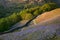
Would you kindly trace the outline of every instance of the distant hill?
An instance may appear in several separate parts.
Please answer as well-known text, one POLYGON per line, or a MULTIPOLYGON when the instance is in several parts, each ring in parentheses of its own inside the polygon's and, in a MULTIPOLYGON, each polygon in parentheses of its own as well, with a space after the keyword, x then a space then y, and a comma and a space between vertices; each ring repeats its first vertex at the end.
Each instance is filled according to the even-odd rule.
POLYGON ((26 4, 37 4, 41 5, 45 3, 52 2, 56 2, 54 3, 60 4, 60 1, 58 0, 0 0, 0 3, 5 7, 13 6, 14 5, 18 5, 19 3, 26 4))
POLYGON ((16 5, 20 3, 24 3, 24 1, 22 0, 0 0, 0 5, 1 3, 4 7, 8 7, 16 5))

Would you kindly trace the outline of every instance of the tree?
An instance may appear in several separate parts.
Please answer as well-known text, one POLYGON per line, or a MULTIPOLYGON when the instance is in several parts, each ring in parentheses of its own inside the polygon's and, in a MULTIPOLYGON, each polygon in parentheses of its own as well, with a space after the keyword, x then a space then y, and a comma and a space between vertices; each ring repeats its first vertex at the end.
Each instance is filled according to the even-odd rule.
POLYGON ((34 15, 35 16, 39 15, 39 10, 37 10, 33 13, 34 15))
POLYGON ((29 20, 33 18, 33 15, 30 13, 20 13, 20 15, 23 21, 24 20, 29 20))
POLYGON ((52 10, 57 8, 58 6, 54 3, 48 3, 44 4, 41 8, 42 11, 43 9, 43 12, 52 10))
POLYGON ((20 16, 15 13, 13 13, 13 14, 7 17, 0 19, 0 32, 2 32, 6 31, 11 28, 11 26, 15 24, 16 23, 21 20, 20 16))

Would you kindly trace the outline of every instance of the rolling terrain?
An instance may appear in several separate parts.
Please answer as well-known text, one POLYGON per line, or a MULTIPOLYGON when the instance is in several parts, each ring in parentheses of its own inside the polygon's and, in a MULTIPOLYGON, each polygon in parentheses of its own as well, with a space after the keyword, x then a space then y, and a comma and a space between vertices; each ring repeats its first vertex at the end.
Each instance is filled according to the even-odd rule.
MULTIPOLYGON (((38 20, 35 21, 37 21, 40 22, 37 25, 28 26, 28 27, 22 28, 22 30, 20 32, 13 32, 13 33, 3 34, 3 35, 0 35, 0 40, 60 40, 60 12, 59 11, 60 11, 60 8, 59 9, 56 9, 49 12, 46 12, 40 15, 40 16, 38 16, 38 20), (41 22, 40 20, 42 20, 41 22), (44 16, 43 15, 44 15, 44 16), (40 18, 41 17, 41 18, 40 18), (46 18, 46 19, 45 18, 46 18), (38 21, 39 20, 39 21, 38 21)), ((37 18, 36 18, 37 19, 37 18)))

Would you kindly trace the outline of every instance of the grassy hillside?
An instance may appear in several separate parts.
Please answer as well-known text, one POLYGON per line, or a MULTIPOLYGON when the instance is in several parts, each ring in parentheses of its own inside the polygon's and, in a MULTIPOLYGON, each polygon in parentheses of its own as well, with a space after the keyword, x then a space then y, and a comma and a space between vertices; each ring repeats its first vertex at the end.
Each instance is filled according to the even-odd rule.
POLYGON ((3 32, 9 30, 10 28, 13 28, 11 26, 17 23, 18 22, 23 20, 30 20, 33 19, 35 17, 43 13, 43 12, 50 11, 59 7, 55 3, 47 3, 41 6, 38 6, 33 8, 28 8, 21 11, 20 11, 20 6, 18 7, 17 8, 15 7, 13 8, 13 11, 9 8, 9 10, 7 10, 7 12, 5 11, 4 12, 0 11, 5 14, 5 13, 11 13, 13 15, 7 16, 7 17, 4 17, 0 19, 0 32, 3 32), (18 10, 19 9, 19 10, 18 10), (9 10, 10 10, 10 11, 9 10))
MULTIPOLYGON (((15 32, 2 35, 0 37, 1 40, 9 40, 7 39, 16 40, 14 39, 19 40, 60 40, 60 33, 59 35, 60 31, 60 28, 59 30, 60 26, 60 15, 56 15, 58 16, 53 17, 50 19, 46 21, 33 26, 25 27, 27 28, 23 29, 19 32, 15 32), (50 25, 49 26, 49 24, 50 24, 50 25), (8 36, 9 36, 9 37, 8 38, 8 36)), ((47 15, 47 14, 46 13, 46 15, 47 15)))
POLYGON ((60 4, 58 0, 57 1, 55 0, 56 1, 52 0, 29 0, 25 1, 21 0, 14 0, 10 2, 11 1, 7 2, 9 1, 5 2, 6 1, 1 0, 0 5, 0 40, 60 40, 60 8, 59 4, 60 4), (51 3, 54 2, 56 3, 51 3), (22 3, 19 3, 20 2, 22 3), (5 4, 7 5, 4 5, 5 4), (35 24, 37 25, 34 25, 35 24))
POLYGON ((37 23, 47 20, 58 15, 60 15, 60 8, 54 10, 47 12, 46 12, 42 14, 35 18, 37 19, 33 20, 37 23))
MULTIPOLYGON (((21 40, 39 40, 37 39, 42 40, 60 40, 60 33, 59 35, 60 31, 59 28, 60 30, 60 18, 59 20, 60 16, 60 15, 57 16, 50 19, 40 23, 34 26, 28 27, 24 29, 22 29, 24 33, 25 31, 27 35, 23 36, 20 37, 25 37, 21 40), (29 31, 31 32, 28 32, 29 31)), ((22 33, 22 35, 23 35, 23 34, 22 33)))

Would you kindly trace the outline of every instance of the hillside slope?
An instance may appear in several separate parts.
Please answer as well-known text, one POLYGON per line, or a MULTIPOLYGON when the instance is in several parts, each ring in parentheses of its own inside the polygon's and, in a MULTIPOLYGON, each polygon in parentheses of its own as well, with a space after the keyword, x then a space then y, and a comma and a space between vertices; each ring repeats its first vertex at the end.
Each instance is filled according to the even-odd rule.
POLYGON ((49 19, 54 17, 58 15, 60 15, 60 8, 54 10, 47 12, 46 12, 42 14, 35 18, 37 19, 33 20, 34 24, 35 22, 36 24, 49 19))
MULTIPOLYGON (((0 40, 60 40, 60 14, 58 15, 53 16, 50 18, 51 19, 45 20, 36 25, 31 26, 22 29, 20 32, 13 32, 13 33, 8 33, 8 34, 0 35, 0 40), (55 39, 56 36, 56 39, 55 39)), ((45 16, 46 18, 47 16, 45 16)), ((56 13, 55 11, 54 12, 56 13)), ((47 15, 47 14, 46 14, 47 15)), ((50 16, 51 16, 51 15, 50 16)))

